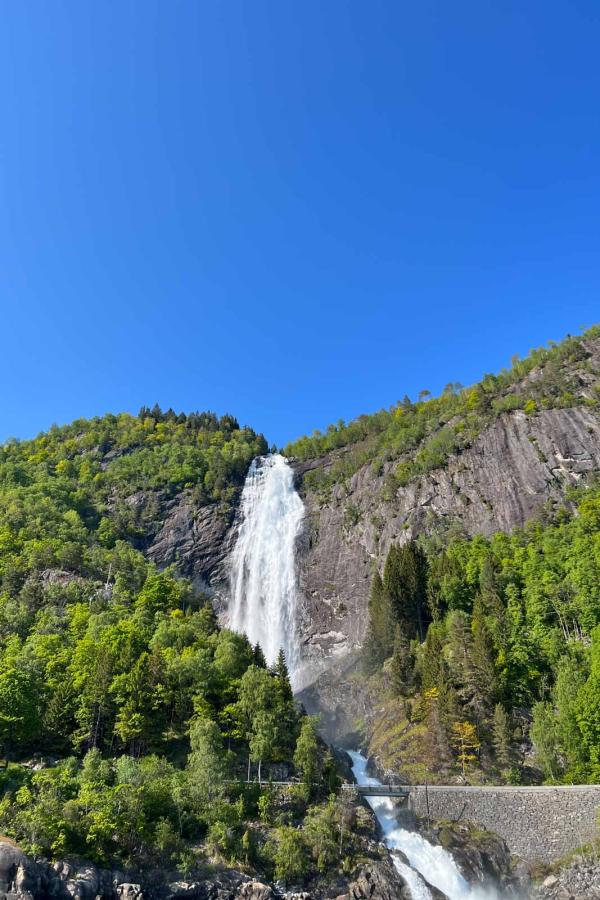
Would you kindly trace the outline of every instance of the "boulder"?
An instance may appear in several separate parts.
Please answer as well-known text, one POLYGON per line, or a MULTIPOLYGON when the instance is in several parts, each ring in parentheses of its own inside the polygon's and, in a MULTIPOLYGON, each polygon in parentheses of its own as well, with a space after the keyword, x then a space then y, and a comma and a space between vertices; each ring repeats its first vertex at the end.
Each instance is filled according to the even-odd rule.
POLYGON ((8 892, 15 889, 15 880, 18 868, 27 862, 27 856, 15 845, 4 841, 0 843, 0 892, 8 892))
POLYGON ((374 862, 362 868, 357 876, 348 887, 347 893, 341 896, 338 900, 411 900, 410 890, 394 867, 390 858, 374 862))
POLYGON ((126 883, 120 883, 116 889, 118 900, 144 900, 142 888, 140 884, 126 883))
POLYGON ((241 886, 236 895, 236 900, 264 900, 274 900, 275 894, 270 886, 261 882, 255 881, 249 881, 241 886))

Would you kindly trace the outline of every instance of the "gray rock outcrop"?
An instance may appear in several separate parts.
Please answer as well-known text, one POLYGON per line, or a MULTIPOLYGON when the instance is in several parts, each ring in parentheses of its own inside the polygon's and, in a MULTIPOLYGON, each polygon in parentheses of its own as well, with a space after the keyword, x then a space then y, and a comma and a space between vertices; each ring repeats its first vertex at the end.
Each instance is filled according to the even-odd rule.
POLYGON ((552 874, 545 877, 533 888, 530 895, 533 900, 600 900, 600 864, 596 856, 588 858, 582 856, 575 859, 568 865, 552 874))
POLYGON ((181 574, 191 578, 197 588, 212 593, 226 582, 226 559, 231 549, 233 509, 216 504, 199 507, 194 507, 189 491, 185 492, 166 506, 162 526, 147 549, 146 555, 162 569, 175 563, 181 574))

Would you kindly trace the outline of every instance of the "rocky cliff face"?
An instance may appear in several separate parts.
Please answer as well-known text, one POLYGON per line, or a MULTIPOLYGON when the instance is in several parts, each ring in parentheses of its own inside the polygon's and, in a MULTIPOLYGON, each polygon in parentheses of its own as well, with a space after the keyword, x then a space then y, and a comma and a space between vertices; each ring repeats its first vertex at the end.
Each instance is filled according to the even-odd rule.
POLYGON ((231 550, 235 531, 232 527, 235 519, 236 505, 227 507, 217 504, 195 507, 189 490, 163 506, 161 524, 146 551, 147 555, 162 569, 174 564, 182 574, 192 579, 197 588, 221 596, 226 589, 227 579, 227 559, 231 550))
MULTIPOLYGON (((575 404, 570 408, 555 408, 528 415, 520 410, 503 414, 485 429, 469 448, 450 457, 445 466, 419 477, 390 493, 390 478, 399 460, 366 464, 347 480, 337 483, 326 496, 310 488, 306 473, 315 469, 326 471, 345 453, 343 449, 307 462, 292 462, 306 509, 305 527, 298 544, 299 581, 303 599, 301 627, 307 658, 314 663, 313 672, 342 658, 361 643, 366 629, 368 596, 373 569, 382 567, 391 543, 405 541, 420 534, 456 528, 467 536, 514 529, 542 511, 545 505, 564 501, 566 488, 581 483, 600 468, 600 417, 596 406, 575 404)), ((140 508, 140 519, 154 521, 144 550, 161 569, 173 563, 201 589, 211 593, 218 611, 225 614, 228 591, 227 561, 236 537, 239 492, 229 504, 195 505, 193 491, 184 491, 175 498, 140 494, 130 497, 132 506, 140 508), (148 516, 150 506, 158 512, 148 516)), ((585 342, 587 361, 565 370, 574 400, 591 401, 600 369, 600 338, 585 342)), ((533 369, 522 384, 512 386, 516 392, 541 377, 541 370, 533 369)))
MULTIPOLYGON (((386 492, 387 479, 397 463, 389 462, 378 469, 367 463, 346 482, 335 485, 326 501, 305 486, 306 471, 332 466, 335 454, 305 463, 292 463, 306 508, 305 526, 298 545, 299 578, 302 595, 302 630, 307 658, 327 664, 360 645, 366 629, 368 596, 373 569, 382 567, 391 543, 405 541, 421 533, 460 527, 466 535, 514 529, 541 511, 547 503, 564 502, 565 491, 600 469, 600 418, 591 407, 580 406, 568 409, 551 409, 529 416, 520 411, 503 415, 485 430, 469 449, 449 459, 448 464, 399 488, 391 498, 386 492)), ((224 611, 228 588, 227 560, 235 541, 237 504, 226 507, 218 504, 195 507, 190 492, 182 492, 177 498, 159 503, 158 526, 145 552, 161 568, 174 564, 200 588, 212 594, 220 612, 224 611)), ((149 498, 137 496, 131 500, 143 506, 149 498)))
POLYGON ((382 567, 390 545, 427 532, 458 526, 468 535, 514 529, 538 513, 549 502, 563 501, 566 488, 577 484, 600 467, 600 420, 595 410, 582 406, 569 409, 550 409, 528 417, 521 410, 502 416, 486 429, 469 449, 451 458, 444 468, 428 473, 396 491, 392 499, 386 499, 386 479, 397 463, 386 463, 378 472, 368 463, 343 484, 335 485, 327 502, 306 488, 303 475, 310 469, 332 465, 332 456, 295 466, 299 488, 306 506, 306 525, 299 549, 300 581, 304 597, 303 628, 308 656, 321 660, 343 655, 361 643, 366 628, 368 593, 374 567, 382 567))

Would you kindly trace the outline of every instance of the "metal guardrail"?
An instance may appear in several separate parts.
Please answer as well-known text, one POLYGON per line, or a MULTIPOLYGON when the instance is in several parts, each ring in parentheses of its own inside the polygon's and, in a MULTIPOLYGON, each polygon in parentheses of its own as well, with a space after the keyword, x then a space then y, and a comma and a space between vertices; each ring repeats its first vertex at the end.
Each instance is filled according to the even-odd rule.
POLYGON ((346 783, 342 785, 342 790, 350 791, 356 793, 360 796, 372 796, 395 797, 406 798, 409 794, 408 786, 398 785, 364 785, 353 783, 346 783))

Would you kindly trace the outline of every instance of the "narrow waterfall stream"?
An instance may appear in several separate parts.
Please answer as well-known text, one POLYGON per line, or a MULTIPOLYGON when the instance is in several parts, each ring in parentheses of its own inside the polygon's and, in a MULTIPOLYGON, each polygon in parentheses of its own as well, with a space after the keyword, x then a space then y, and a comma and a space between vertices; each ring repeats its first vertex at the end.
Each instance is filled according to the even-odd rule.
MULTIPOLYGON (((432 894, 423 879, 444 893, 451 900, 500 900, 500 895, 496 890, 470 885, 460 872, 456 863, 450 853, 441 846, 431 844, 419 833, 401 828, 398 823, 393 800, 388 798, 374 796, 366 798, 374 813, 383 831, 385 843, 392 853, 394 865, 407 882, 414 900, 431 900, 432 894), (393 854, 394 849, 402 851, 410 863, 410 868, 393 854)), ((352 768, 357 784, 379 786, 379 781, 367 774, 367 759, 359 752, 347 751, 352 760, 352 768)))
POLYGON ((300 661, 300 650, 297 625, 298 593, 295 568, 295 546, 304 514, 303 503, 295 489, 293 472, 286 459, 279 453, 253 460, 247 476, 241 500, 242 519, 231 561, 231 598, 229 610, 229 624, 234 630, 245 633, 253 644, 259 643, 269 664, 273 664, 280 649, 284 649, 292 679, 300 661))

